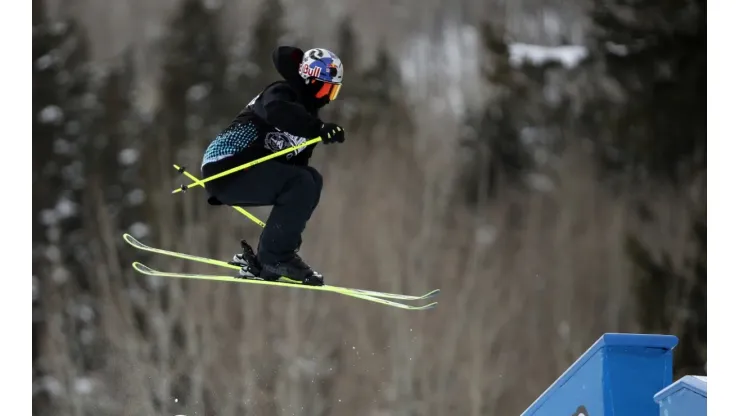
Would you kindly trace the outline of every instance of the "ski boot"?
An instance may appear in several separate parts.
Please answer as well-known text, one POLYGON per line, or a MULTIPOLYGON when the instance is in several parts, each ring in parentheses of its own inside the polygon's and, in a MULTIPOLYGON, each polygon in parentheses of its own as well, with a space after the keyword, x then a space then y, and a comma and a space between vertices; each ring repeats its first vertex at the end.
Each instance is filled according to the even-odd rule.
POLYGON ((319 273, 315 271, 308 265, 295 253, 292 257, 284 261, 266 264, 261 264, 261 272, 259 277, 265 280, 308 285, 313 286, 324 286, 324 281, 323 276, 319 273))
POLYGON ((240 266, 241 267, 238 278, 256 279, 260 279, 261 265, 257 257, 252 248, 245 240, 241 240, 242 254, 235 254, 229 264, 240 266))

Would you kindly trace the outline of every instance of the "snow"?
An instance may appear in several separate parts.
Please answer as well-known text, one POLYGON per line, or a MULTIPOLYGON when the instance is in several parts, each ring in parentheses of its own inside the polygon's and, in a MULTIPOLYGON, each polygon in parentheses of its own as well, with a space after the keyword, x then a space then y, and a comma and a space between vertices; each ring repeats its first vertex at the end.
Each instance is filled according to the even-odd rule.
POLYGON ((49 262, 54 263, 58 263, 61 259, 61 252, 59 248, 54 245, 50 245, 45 248, 45 253, 44 253, 49 262))
POLYGON ((39 112, 38 118, 41 123, 50 124, 54 123, 55 124, 61 122, 63 118, 63 112, 61 108, 55 105, 48 105, 39 112))
POLYGON ((42 70, 42 71, 48 68, 54 64, 55 60, 55 56, 49 53, 42 56, 36 60, 36 66, 38 70, 42 70))
POLYGON ((58 200, 57 204, 54 209, 58 219, 65 219, 74 216, 77 212, 77 204, 70 200, 63 197, 58 200))
POLYGON ((78 305, 77 310, 77 314, 80 319, 85 322, 91 322, 94 317, 94 311, 89 305, 81 304, 83 305, 78 305))
POLYGON ((530 188, 542 192, 549 192, 554 190, 555 186, 552 180, 547 176, 543 174, 533 173, 526 176, 525 180, 530 188))
POLYGON ((54 152, 57 154, 65 155, 70 154, 73 147, 71 143, 69 141, 59 138, 54 141, 54 152))
POLYGON ((475 240, 477 244, 485 245, 489 245, 495 242, 497 235, 497 230, 495 226, 479 226, 475 231, 475 240))
POLYGON ((45 225, 48 226, 55 224, 57 222, 56 217, 53 210, 47 209, 40 211, 40 222, 45 225))
POLYGON ((133 224, 129 227, 129 231, 134 237, 138 239, 145 238, 149 233, 149 228, 147 225, 140 222, 138 222, 133 224))
POLYGON ((68 279, 70 274, 68 270, 66 268, 62 267, 57 267, 52 270, 51 276, 52 280, 56 283, 61 284, 65 283, 68 279))
POLYGON ((33 395, 42 392, 47 392, 53 396, 61 396, 64 390, 62 384, 57 380, 51 376, 45 376, 33 384, 33 395))
POLYGON ((52 24, 50 32, 54 35, 60 35, 66 31, 68 27, 67 23, 63 21, 59 21, 52 24))
POLYGON ((187 100, 192 102, 196 102, 200 101, 204 99, 208 96, 210 92, 210 87, 206 84, 202 83, 191 86, 188 90, 186 94, 187 100))
POLYGON ((220 0, 205 0, 203 6, 204 4, 205 9, 212 12, 220 10, 222 6, 222 1, 220 0))
POLYGON ((587 57, 588 53, 585 47, 578 45, 568 45, 553 47, 520 43, 511 43, 509 46, 510 62, 516 66, 523 64, 526 61, 536 65, 542 64, 548 61, 555 61, 560 63, 567 68, 572 69, 587 57))
POLYGON ((88 378, 77 378, 74 384, 74 388, 76 392, 83 395, 90 394, 93 389, 93 382, 88 378))
POLYGON ((48 227, 56 224, 60 221, 73 216, 77 213, 77 204, 67 198, 63 197, 57 201, 56 207, 49 209, 45 209, 40 212, 40 222, 48 227))
POLYGON ((127 166, 134 164, 138 160, 139 156, 139 150, 132 148, 126 148, 121 151, 118 156, 118 160, 122 165, 127 166))
POLYGON ((128 203, 133 206, 140 205, 146 200, 146 196, 145 192, 141 189, 134 189, 126 195, 126 199, 128 203))
POLYGON ((625 56, 629 53, 628 49, 626 45, 617 44, 609 41, 610 42, 606 42, 606 48, 610 53, 621 56, 625 56))

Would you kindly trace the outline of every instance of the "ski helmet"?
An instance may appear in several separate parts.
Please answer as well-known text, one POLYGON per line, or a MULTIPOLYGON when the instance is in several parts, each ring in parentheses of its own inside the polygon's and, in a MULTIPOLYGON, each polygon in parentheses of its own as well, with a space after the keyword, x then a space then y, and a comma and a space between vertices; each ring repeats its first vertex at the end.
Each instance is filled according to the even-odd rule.
POLYGON ((329 100, 334 100, 337 96, 341 87, 343 76, 343 67, 341 62, 337 55, 327 49, 319 48, 315 48, 307 51, 303 54, 303 58, 299 66, 299 75, 305 80, 306 84, 316 84, 312 90, 317 91, 314 96, 320 99, 328 97, 329 100))

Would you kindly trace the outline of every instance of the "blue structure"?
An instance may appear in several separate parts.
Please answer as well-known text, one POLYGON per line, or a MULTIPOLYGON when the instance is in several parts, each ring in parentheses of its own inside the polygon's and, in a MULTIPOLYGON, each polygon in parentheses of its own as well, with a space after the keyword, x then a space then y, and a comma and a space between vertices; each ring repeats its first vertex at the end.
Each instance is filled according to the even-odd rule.
POLYGON ((706 377, 694 376, 685 376, 659 392, 654 397, 655 402, 659 404, 660 408, 660 416, 705 416, 707 412, 707 382, 706 377))
POLYGON ((524 412, 522 416, 663 416, 706 415, 706 380, 704 379, 704 402, 698 401, 693 381, 678 382, 667 388, 672 381, 672 350, 678 343, 676 336, 662 335, 607 333, 600 338, 533 403, 524 412), (691 412, 680 413, 679 407, 691 412), (691 401, 693 407, 685 404, 685 400, 691 401))

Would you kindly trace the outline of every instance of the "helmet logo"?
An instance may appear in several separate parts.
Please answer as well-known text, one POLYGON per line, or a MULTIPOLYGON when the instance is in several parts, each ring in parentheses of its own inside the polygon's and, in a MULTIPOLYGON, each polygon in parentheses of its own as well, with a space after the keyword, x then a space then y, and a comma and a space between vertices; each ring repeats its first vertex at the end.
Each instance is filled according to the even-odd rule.
POLYGON ((315 78, 319 77, 319 76, 321 72, 321 68, 317 66, 311 67, 310 68, 309 64, 304 63, 300 65, 300 72, 306 76, 309 77, 315 78))

